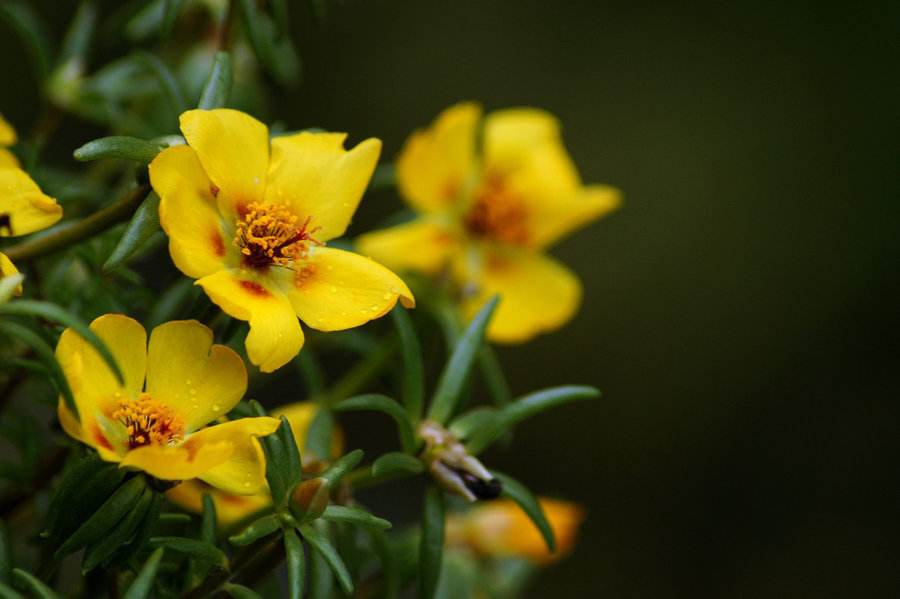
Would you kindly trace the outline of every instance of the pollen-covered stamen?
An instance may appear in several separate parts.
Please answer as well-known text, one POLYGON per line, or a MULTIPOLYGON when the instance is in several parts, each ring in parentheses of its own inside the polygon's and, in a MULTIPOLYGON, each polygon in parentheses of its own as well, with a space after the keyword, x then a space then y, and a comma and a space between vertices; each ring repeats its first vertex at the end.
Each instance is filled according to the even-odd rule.
POLYGON ((134 400, 120 400, 116 411, 112 413, 112 418, 119 421, 125 427, 128 437, 129 448, 134 448, 150 445, 155 445, 159 446, 172 445, 182 440, 184 436, 184 423, 173 409, 144 393, 134 400))
POLYGON ((529 240, 527 225, 527 210, 519 196, 508 188, 500 177, 489 176, 481 186, 476 190, 473 204, 464 218, 466 229, 474 236, 516 245, 526 245, 529 240))
POLYGON ((254 202, 248 205, 242 217, 237 221, 234 242, 240 249, 246 265, 257 268, 264 268, 272 265, 289 266, 296 260, 306 258, 310 244, 321 245, 313 236, 320 227, 310 228, 311 217, 307 217, 303 222, 283 204, 263 203, 254 202))

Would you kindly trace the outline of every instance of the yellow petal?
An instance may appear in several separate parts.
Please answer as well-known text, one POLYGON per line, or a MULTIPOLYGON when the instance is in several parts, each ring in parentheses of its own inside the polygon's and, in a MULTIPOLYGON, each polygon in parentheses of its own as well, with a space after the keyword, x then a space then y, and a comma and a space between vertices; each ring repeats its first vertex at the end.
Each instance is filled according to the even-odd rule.
POLYGON ((203 482, 198 479, 194 479, 180 484, 166 492, 167 499, 185 510, 200 514, 203 510, 203 494, 209 494, 216 508, 216 516, 220 526, 228 525, 239 521, 263 509, 271 504, 271 500, 268 494, 250 495, 236 495, 222 491, 203 482))
POLYGON ((415 131, 406 142, 396 161, 396 173, 398 186, 402 194, 412 206, 423 212, 440 211, 456 202, 475 174, 475 144, 481 108, 475 103, 461 103, 447 109, 438 116, 429 128, 415 131))
POLYGON ((190 439, 178 446, 145 445, 127 452, 120 462, 120 467, 129 467, 141 470, 157 478, 167 480, 188 480, 199 476, 224 463, 231 457, 235 448, 231 442, 204 443, 190 439))
POLYGON ((217 197, 223 215, 230 216, 241 212, 240 206, 261 200, 264 196, 269 158, 269 143, 267 126, 248 115, 232 109, 216 109, 212 110, 189 110, 180 116, 180 127, 189 145, 196 151, 206 173, 218 188, 217 197))
POLYGON ((106 343, 124 376, 125 384, 120 385, 112 372, 93 347, 71 329, 66 329, 62 334, 56 349, 56 356, 71 389, 78 409, 82 432, 79 440, 95 447, 113 450, 112 441, 98 424, 98 417, 108 416, 114 411, 119 400, 137 397, 142 390, 146 366, 147 343, 145 329, 136 321, 121 314, 107 314, 94 320, 89 327, 106 343))
POLYGON ((305 323, 316 329, 326 331, 341 330, 358 326, 383 315, 390 311, 399 299, 405 307, 413 307, 415 303, 412 294, 406 285, 397 275, 378 263, 354 253, 325 247, 316 247, 310 253, 308 259, 300 269, 280 280, 295 311, 305 323))
POLYGON ((0 114, 0 146, 10 146, 16 143, 17 137, 15 130, 9 122, 0 114))
MULTIPOLYGON (((18 270, 9 258, 0 251, 0 278, 19 274, 18 270)), ((23 291, 23 287, 20 283, 16 288, 14 292, 15 295, 21 295, 23 291)))
POLYGON ((198 477, 206 482, 227 492, 244 495, 261 493, 267 490, 265 475, 265 461, 261 446, 253 439, 271 434, 280 426, 280 420, 270 417, 255 417, 238 419, 206 428, 192 435, 187 441, 203 444, 229 443, 233 448, 233 452, 226 461, 203 473, 198 477))
POLYGON ((8 150, 4 148, 0 147, 0 168, 19 168, 20 164, 18 160, 14 154, 8 150))
POLYGON ((272 142, 272 155, 266 192, 266 201, 277 203, 288 203, 301 219, 311 218, 309 225, 316 240, 325 241, 343 235, 353 216, 372 175, 381 150, 381 141, 373 138, 365 140, 348 152, 343 146, 347 134, 337 133, 305 133, 275 138, 272 142))
POLYGON ((459 234, 454 228, 438 220, 424 217, 396 226, 364 234, 355 241, 360 254, 367 256, 391 269, 400 271, 409 270, 431 274, 438 272, 446 265, 451 254, 460 248, 459 234))
POLYGON ((9 223, 0 223, 0 237, 23 235, 44 229, 59 221, 62 216, 62 207, 52 198, 44 194, 37 185, 25 171, 17 168, 0 168, 0 215, 9 216, 9 223))
POLYGON ((488 328, 487 335, 491 341, 503 343, 522 343, 540 333, 555 330, 570 320, 578 309, 581 299, 581 286, 576 276, 562 264, 542 254, 519 249, 495 248, 485 252, 484 256, 475 260, 457 259, 454 264, 455 274, 464 288, 473 289, 473 294, 463 304, 463 313, 470 319, 492 295, 500 294, 501 300, 488 328))
POLYGON ((152 331, 149 344, 146 391, 155 399, 174 409, 184 421, 186 432, 193 431, 222 416, 234 407, 244 395, 247 385, 247 375, 243 361, 233 350, 222 345, 213 345, 213 333, 208 327, 194 320, 169 322, 157 327, 152 331))
MULTIPOLYGON (((300 449, 305 463, 310 452, 303 452, 308 432, 314 418, 320 408, 315 402, 305 401, 285 405, 275 409, 270 412, 273 417, 285 416, 291 427, 297 445, 300 449)), ((341 456, 344 448, 344 438, 341 429, 336 427, 332 433, 331 456, 312 456, 319 460, 332 460, 341 456)))
POLYGON ((510 171, 518 167, 523 160, 527 160, 529 155, 534 148, 550 143, 555 145, 560 138, 558 121, 554 116, 543 110, 531 108, 514 108, 489 113, 484 119, 484 158, 488 170, 510 171))
POLYGON ((211 191, 211 183, 194 150, 187 146, 177 146, 166 149, 159 153, 149 166, 151 184, 160 198, 159 213, 160 223, 169 238, 169 249, 173 261, 180 270, 190 277, 199 278, 222 269, 226 253, 237 254, 233 244, 223 233, 223 223, 211 191))
POLYGON ((298 354, 303 344, 303 333, 294 310, 284 293, 268 282, 265 277, 257 277, 252 273, 236 270, 221 271, 198 280, 197 284, 202 286, 212 301, 228 314, 237 319, 249 321, 250 329, 245 344, 249 359, 264 372, 271 372, 284 365, 298 354))

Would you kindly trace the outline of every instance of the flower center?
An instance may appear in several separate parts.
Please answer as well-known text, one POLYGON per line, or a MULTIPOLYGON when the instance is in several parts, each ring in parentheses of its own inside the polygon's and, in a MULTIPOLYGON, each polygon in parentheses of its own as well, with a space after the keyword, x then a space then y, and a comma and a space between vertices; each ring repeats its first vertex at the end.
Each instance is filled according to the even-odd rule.
POLYGON ((255 268, 265 268, 273 265, 289 267, 295 260, 305 258, 308 253, 310 243, 320 245, 319 241, 315 240, 312 236, 320 227, 309 229, 310 217, 301 223, 298 217, 289 210, 287 206, 280 204, 254 202, 249 205, 241 218, 237 221, 234 242, 241 250, 245 264, 255 268))
POLYGON ((112 417, 122 423, 128 435, 129 445, 131 449, 148 445, 171 445, 181 440, 184 435, 184 424, 173 409, 143 393, 135 400, 119 400, 118 409, 112 413, 112 417))
POLYGON ((465 227, 471 235, 516 245, 526 245, 529 238, 527 226, 527 211, 520 197, 508 189, 500 178, 489 176, 475 192, 475 201, 464 218, 465 227))

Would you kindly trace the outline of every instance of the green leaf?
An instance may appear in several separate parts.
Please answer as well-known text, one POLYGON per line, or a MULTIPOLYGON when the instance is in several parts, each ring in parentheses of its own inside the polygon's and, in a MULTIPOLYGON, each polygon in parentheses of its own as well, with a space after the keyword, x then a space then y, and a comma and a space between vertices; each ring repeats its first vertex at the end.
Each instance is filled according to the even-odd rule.
POLYGON ((428 488, 425 495, 419 551, 419 599, 431 599, 434 595, 437 588, 441 569, 444 538, 445 514, 445 500, 443 491, 438 487, 432 484, 428 488))
POLYGON ((306 387, 306 397, 313 397, 319 396, 324 390, 324 381, 321 366, 312 347, 304 347, 293 361, 299 375, 306 387))
POLYGON ((182 553, 225 570, 228 570, 228 560, 226 555, 214 545, 199 540, 181 537, 151 537, 148 542, 153 546, 158 547, 164 547, 178 553, 182 553))
POLYGON ((187 110, 188 106, 178 81, 163 61, 154 55, 144 51, 137 51, 134 55, 134 59, 150 73, 156 78, 176 117, 187 110))
POLYGON ((378 556, 381 563, 381 572, 384 583, 383 586, 383 592, 385 599, 398 599, 402 582, 400 573, 399 560, 389 543, 387 535, 381 529, 367 529, 372 542, 372 546, 378 556))
POLYGON ((38 81, 42 81, 46 76, 49 70, 51 50, 46 26, 32 6, 20 1, 5 1, 0 4, 0 19, 6 22, 13 31, 24 43, 34 65, 38 81))
POLYGON ((232 544, 240 546, 247 545, 280 529, 282 525, 278 515, 273 514, 261 517, 250 524, 239 533, 230 537, 229 540, 232 544))
POLYGON ((73 157, 77 160, 83 162, 109 158, 129 160, 143 164, 149 164, 163 148, 160 144, 134 137, 124 136, 112 136, 95 139, 86 143, 73 152, 73 157))
POLYGON ((337 505, 329 505, 322 516, 325 520, 334 521, 341 521, 367 527, 385 529, 391 528, 392 524, 387 520, 377 517, 362 509, 337 505))
POLYGON ((390 452, 379 457, 372 465, 371 472, 373 477, 379 478, 393 475, 399 473, 409 473, 416 474, 424 471, 424 466, 418 458, 408 454, 399 452, 390 452))
POLYGON ((284 532, 284 542, 287 565, 288 579, 288 599, 302 599, 305 581, 305 558, 302 543, 298 537, 294 530, 289 529, 284 532))
POLYGON ((319 553, 315 551, 310 551, 309 556, 309 569, 310 573, 309 582, 309 594, 308 599, 332 599, 334 595, 334 577, 328 564, 324 557, 319 553))
POLYGON ((498 412, 495 408, 482 406, 461 414, 451 422, 448 428, 458 439, 468 439, 478 430, 486 427, 493 426, 493 422, 498 418, 498 412))
POLYGON ((21 569, 16 568, 13 571, 14 578, 18 581, 20 586, 24 587, 37 599, 57 599, 58 595, 49 587, 33 575, 21 569))
POLYGON ((221 588, 230 596, 234 599, 262 599, 262 596, 251 589, 243 585, 232 583, 227 583, 221 588))
POLYGON ((103 341, 85 324, 75 316, 53 303, 34 300, 27 300, 23 299, 0 306, 0 314, 29 316, 41 318, 64 325, 72 329, 93 347, 110 368, 115 376, 119 383, 125 383, 120 369, 114 357, 103 341))
POLYGON ((57 550, 55 556, 59 559, 87 545, 94 543, 105 535, 109 534, 113 527, 130 511, 134 510, 136 503, 143 493, 146 486, 146 480, 142 473, 134 476, 123 484, 97 509, 95 513, 84 522, 57 550))
POLYGON ((289 22, 288 6, 286 0, 270 0, 269 3, 271 6, 274 23, 276 26, 279 36, 285 36, 288 34, 289 22))
POLYGON ((470 432, 466 447, 469 452, 477 455, 516 424, 527 418, 546 410, 572 401, 597 397, 601 394, 596 388, 588 386, 566 385, 547 389, 531 393, 505 406, 496 412, 494 419, 485 420, 482 426, 470 432))
POLYGON ((204 493, 202 497, 202 519, 201 524, 200 539, 205 542, 210 544, 215 545, 216 541, 216 530, 217 520, 215 503, 210 493, 204 493))
POLYGON ((424 369, 422 359, 421 347, 410 317, 402 306, 397 305, 392 311, 391 315, 400 340, 403 367, 402 388, 402 396, 409 418, 417 422, 422 417, 424 398, 424 369))
POLYGON ((490 345, 485 344, 479 356, 479 366, 486 387, 495 405, 501 407, 511 402, 512 398, 510 389, 501 365, 494 349, 490 345))
POLYGON ((406 411, 392 398, 379 394, 366 394, 349 398, 339 402, 331 408, 336 411, 379 411, 385 413, 395 421, 403 452, 412 453, 415 449, 415 443, 413 427, 406 411))
POLYGON ((11 275, 0 276, 0 304, 5 303, 11 299, 25 279, 24 273, 16 273, 11 275))
POLYGON ((163 17, 160 28, 160 40, 167 40, 173 29, 178 16, 184 3, 184 0, 164 0, 164 4, 163 17))
MULTIPOLYGON (((30 329, 16 322, 8 321, 0 321, 0 333, 18 339, 31 349, 52 372, 52 380, 62 396, 67 406, 73 414, 78 415, 77 406, 66 378, 55 358, 54 350, 42 337, 30 329)), ((0 314, 4 313, 5 309, 26 300, 16 300, 18 301, 0 305, 0 314)))
POLYGON ((112 556, 122 546, 132 539, 138 530, 145 515, 152 504, 154 492, 146 487, 141 491, 141 495, 136 501, 133 507, 115 526, 110 532, 102 537, 94 544, 88 547, 85 553, 82 564, 82 574, 89 572, 112 556))
POLYGON ((112 493, 126 475, 126 471, 113 464, 102 461, 94 452, 89 452, 66 469, 59 485, 56 489, 47 508, 47 520, 43 536, 57 540, 73 531, 112 493))
POLYGON ((232 65, 230 53, 220 51, 216 53, 210 74, 205 84, 197 108, 207 110, 224 107, 228 101, 232 86, 232 65))
POLYGON ((320 405, 320 407, 316 412, 308 428, 305 441, 305 451, 325 461, 331 455, 332 439, 334 424, 334 418, 331 412, 327 407, 320 405))
MULTIPOLYGON (((266 475, 274 505, 278 508, 287 504, 291 491, 302 478, 301 459, 290 425, 286 418, 282 416, 280 425, 275 433, 259 439, 266 455, 266 475)), ((256 416, 264 416, 266 412, 258 402, 252 400, 249 404, 256 416)))
POLYGON ((499 301, 499 296, 493 296, 478 313, 458 341, 450 358, 438 382, 429 412, 429 418, 443 425, 453 415, 471 371, 474 360, 481 350, 486 328, 499 301))
POLYGON ((335 549, 328 540, 326 534, 317 530, 310 525, 301 527, 300 532, 313 550, 322 556, 334 574, 343 592, 348 595, 352 595, 354 589, 352 579, 344 563, 335 549))
POLYGON ((158 210, 160 199, 156 193, 151 191, 137 209, 114 250, 103 266, 103 271, 109 271, 124 264, 142 248, 147 241, 160 230, 158 210))
POLYGON ((146 561, 132 583, 122 597, 122 599, 145 599, 150 596, 158 568, 164 553, 164 548, 159 546, 150 556, 146 561))
POLYGON ((362 460, 364 453, 361 449, 357 449, 338 459, 327 469, 320 476, 330 488, 334 488, 335 484, 362 460))
POLYGON ((19 593, 11 587, 4 583, 0 582, 0 599, 24 599, 23 595, 19 593))
POLYGON ((191 516, 187 514, 172 512, 168 513, 164 513, 159 516, 159 521, 164 524, 186 524, 191 522, 192 520, 191 516))
POLYGON ((94 1, 83 1, 80 5, 73 18, 63 41, 58 60, 60 66, 72 60, 85 61, 97 22, 98 11, 94 1))
POLYGON ((159 520, 165 495, 161 493, 153 493, 153 498, 150 506, 145 514, 141 523, 133 538, 125 549, 120 552, 122 561, 125 562, 134 558, 143 547, 150 537, 155 527, 159 520))
POLYGON ((519 505, 540 531, 550 552, 555 552, 556 548, 555 540, 552 528, 549 523, 538 500, 524 485, 507 475, 494 471, 490 472, 502 482, 502 496, 509 498, 519 505))
POLYGON ((13 567, 11 546, 7 528, 5 523, 0 519, 0 583, 8 584, 11 580, 12 568, 13 567))
POLYGON ((269 15, 263 13, 258 10, 255 0, 238 0, 238 5, 243 26, 255 55, 262 66, 281 85, 291 86, 299 80, 301 67, 299 57, 289 36, 276 36, 276 27, 269 15))

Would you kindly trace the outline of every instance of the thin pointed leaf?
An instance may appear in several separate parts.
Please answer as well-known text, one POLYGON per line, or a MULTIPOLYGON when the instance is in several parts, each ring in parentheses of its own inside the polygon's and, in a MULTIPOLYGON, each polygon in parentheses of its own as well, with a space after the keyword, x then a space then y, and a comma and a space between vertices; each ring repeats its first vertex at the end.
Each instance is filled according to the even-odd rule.
POLYGON ((14 294, 18 292, 25 278, 24 274, 20 273, 16 273, 12 275, 0 276, 0 304, 5 303, 11 299, 14 294))
POLYGON ((262 596, 251 589, 243 585, 232 583, 226 583, 222 588, 228 595, 234 599, 262 599, 262 596))
POLYGON ((512 395, 503 370, 496 353, 490 345, 485 344, 479 357, 479 368, 486 387, 495 405, 501 407, 510 403, 512 399, 512 395))
POLYGON ((47 522, 42 536, 58 541, 64 536, 75 530, 118 487, 127 472, 113 464, 102 461, 95 453, 86 453, 83 457, 66 469, 61 481, 55 490, 47 509, 47 522))
POLYGON ((309 551, 309 594, 308 599, 332 599, 334 594, 334 577, 330 567, 324 557, 318 551, 309 551))
POLYGON ((435 485, 430 485, 425 495, 419 553, 419 599, 431 599, 434 595, 437 588, 441 569, 444 538, 445 512, 445 500, 443 491, 435 485))
POLYGON ((323 405, 316 412, 310 425, 307 431, 304 450, 322 459, 326 459, 331 455, 332 439, 334 424, 334 418, 330 410, 323 405))
POLYGON ((154 55, 144 51, 137 51, 134 55, 135 60, 156 78, 173 111, 176 116, 181 114, 187 110, 188 106, 178 81, 163 61, 154 55))
POLYGON ((274 22, 277 28, 278 34, 282 36, 288 35, 289 19, 287 0, 270 0, 269 5, 270 3, 274 22))
POLYGON ((306 387, 306 397, 317 397, 324 391, 325 387, 321 366, 317 358, 314 350, 310 347, 304 347, 294 360, 297 371, 306 387))
POLYGON ((113 529, 85 551, 82 566, 82 574, 89 572, 109 558, 122 546, 132 539, 138 530, 143 519, 153 501, 153 491, 145 487, 141 495, 134 504, 133 508, 118 522, 113 529))
POLYGON ((160 28, 160 40, 167 40, 173 29, 184 2, 184 0, 163 0, 164 2, 163 17, 160 28))
POLYGON ((364 453, 361 449, 357 449, 338 459, 326 470, 320 476, 330 488, 334 488, 335 484, 362 460, 364 453))
POLYGON ((302 479, 302 460, 300 451, 296 443, 296 437, 287 418, 280 415, 281 425, 276 433, 285 449, 285 455, 287 462, 288 478, 287 476, 288 491, 294 488, 302 479))
POLYGON ((158 568, 164 553, 164 548, 159 546, 150 556, 146 561, 132 583, 122 597, 122 599, 145 599, 150 596, 158 568))
POLYGON ((0 3, 0 18, 7 23, 23 42, 30 56, 38 76, 38 81, 42 81, 49 71, 51 50, 46 26, 32 6, 23 2, 7 1, 0 3))
POLYGON ((392 311, 391 315, 400 340, 403 367, 402 386, 402 396, 408 416, 415 422, 422 417, 424 398, 424 369, 422 360, 421 347, 410 317, 402 306, 397 305, 392 311))
POLYGON ((103 270, 108 271, 125 264, 131 257, 135 255, 154 234, 160 231, 160 227, 158 210, 160 199, 156 193, 151 191, 137 209, 112 253, 103 265, 103 270))
POLYGON ((261 517, 250 524, 239 533, 230 537, 229 540, 232 544, 240 546, 247 545, 259 539, 272 533, 281 528, 281 521, 275 513, 261 517))
POLYGON ((302 599, 305 582, 305 567, 306 563, 302 543, 293 529, 286 529, 284 535, 284 542, 286 558, 288 578, 288 599, 302 599))
POLYGON ((76 160, 84 162, 110 158, 128 160, 148 165, 164 147, 160 144, 135 137, 123 136, 110 136, 96 139, 86 143, 73 152, 73 156, 76 160))
POLYGON ((31 574, 21 569, 16 568, 13 571, 14 578, 19 581, 20 585, 27 588, 31 595, 37 599, 57 599, 58 595, 47 585, 31 574))
MULTIPOLYGON (((66 378, 55 358, 55 354, 53 350, 42 337, 30 329, 18 323, 10 321, 0 321, 0 332, 20 340, 32 350, 48 367, 52 373, 52 381, 62 396, 68 408, 73 414, 78 415, 77 406, 66 378)), ((21 300, 8 304, 0 305, 0 314, 4 313, 3 308, 29 300, 21 300)))
POLYGON ((85 546, 95 542, 109 533, 114 526, 130 511, 134 509, 136 503, 143 493, 146 486, 146 479, 143 475, 138 474, 120 486, 113 495, 104 502, 91 517, 86 520, 56 551, 56 557, 61 558, 85 546))
POLYGON ((24 599, 24 596, 5 583, 0 582, 0 599, 24 599))
POLYGON ((386 534, 381 529, 368 529, 369 535, 372 540, 372 545, 379 558, 381 565, 381 571, 384 582, 383 589, 385 599, 397 599, 399 596, 401 585, 400 569, 397 556, 390 545, 386 534))
POLYGON ((178 553, 185 554, 220 568, 224 570, 228 570, 228 559, 226 555, 214 545, 194 539, 179 537, 151 537, 148 542, 153 546, 158 547, 164 547, 178 553))
POLYGON ((495 408, 482 406, 474 409, 462 414, 452 421, 448 429, 459 439, 465 440, 471 438, 477 431, 486 427, 492 427, 494 422, 498 417, 498 412, 495 408))
POLYGON ((418 458, 405 453, 395 452, 391 452, 381 456, 373 463, 371 468, 372 476, 378 478, 400 473, 409 473, 416 474, 424 471, 424 466, 418 458))
POLYGON ((200 536, 200 540, 210 544, 215 545, 216 541, 216 531, 217 519, 215 503, 210 493, 204 493, 202 497, 202 516, 200 536))
POLYGON ((79 319, 62 308, 53 303, 34 300, 27 300, 23 299, 0 306, 0 314, 31 316, 41 318, 64 325, 72 329, 93 347, 110 368, 119 382, 124 384, 123 376, 113 355, 104 342, 85 324, 79 319))
POLYGON ((376 394, 366 394, 349 398, 339 402, 331 408, 336 411, 356 411, 365 410, 383 412, 392 418, 395 422, 403 451, 411 454, 415 449, 414 433, 412 424, 406 411, 393 399, 384 395, 376 394))
POLYGON ((531 393, 505 406, 496 413, 496 417, 485 421, 481 427, 470 432, 469 439, 466 444, 468 451, 473 454, 480 453, 498 438, 518 423, 525 419, 548 409, 573 401, 598 397, 600 393, 596 388, 588 386, 566 385, 547 389, 531 393))
POLYGON ((429 412, 428 417, 442 424, 446 423, 455 411, 466 382, 470 374, 474 361, 482 347, 485 331, 499 300, 499 296, 493 296, 478 313, 458 341, 450 358, 438 382, 429 412))
POLYGON ((232 86, 232 63, 230 54, 226 52, 217 52, 213 64, 209 77, 204 87, 197 108, 207 110, 224 107, 228 101, 232 86))
POLYGON ((548 549, 552 554, 556 549, 555 538, 551 527, 537 498, 521 483, 509 476, 492 470, 493 475, 501 481, 503 487, 502 495, 516 502, 537 527, 544 539, 548 549))
POLYGON ((304 526, 300 529, 303 536, 309 544, 311 548, 322 556, 336 577, 341 588, 346 594, 351 595, 354 588, 352 579, 343 561, 324 533, 318 531, 311 526, 304 526))
POLYGON ((63 64, 74 59, 84 61, 89 48, 97 21, 98 13, 97 7, 93 1, 84 1, 80 5, 73 18, 63 41, 59 56, 59 63, 63 64))
POLYGON ((329 505, 325 510, 322 516, 325 520, 347 522, 361 526, 373 528, 386 529, 391 528, 392 524, 387 520, 377 517, 362 509, 337 505, 329 505))

